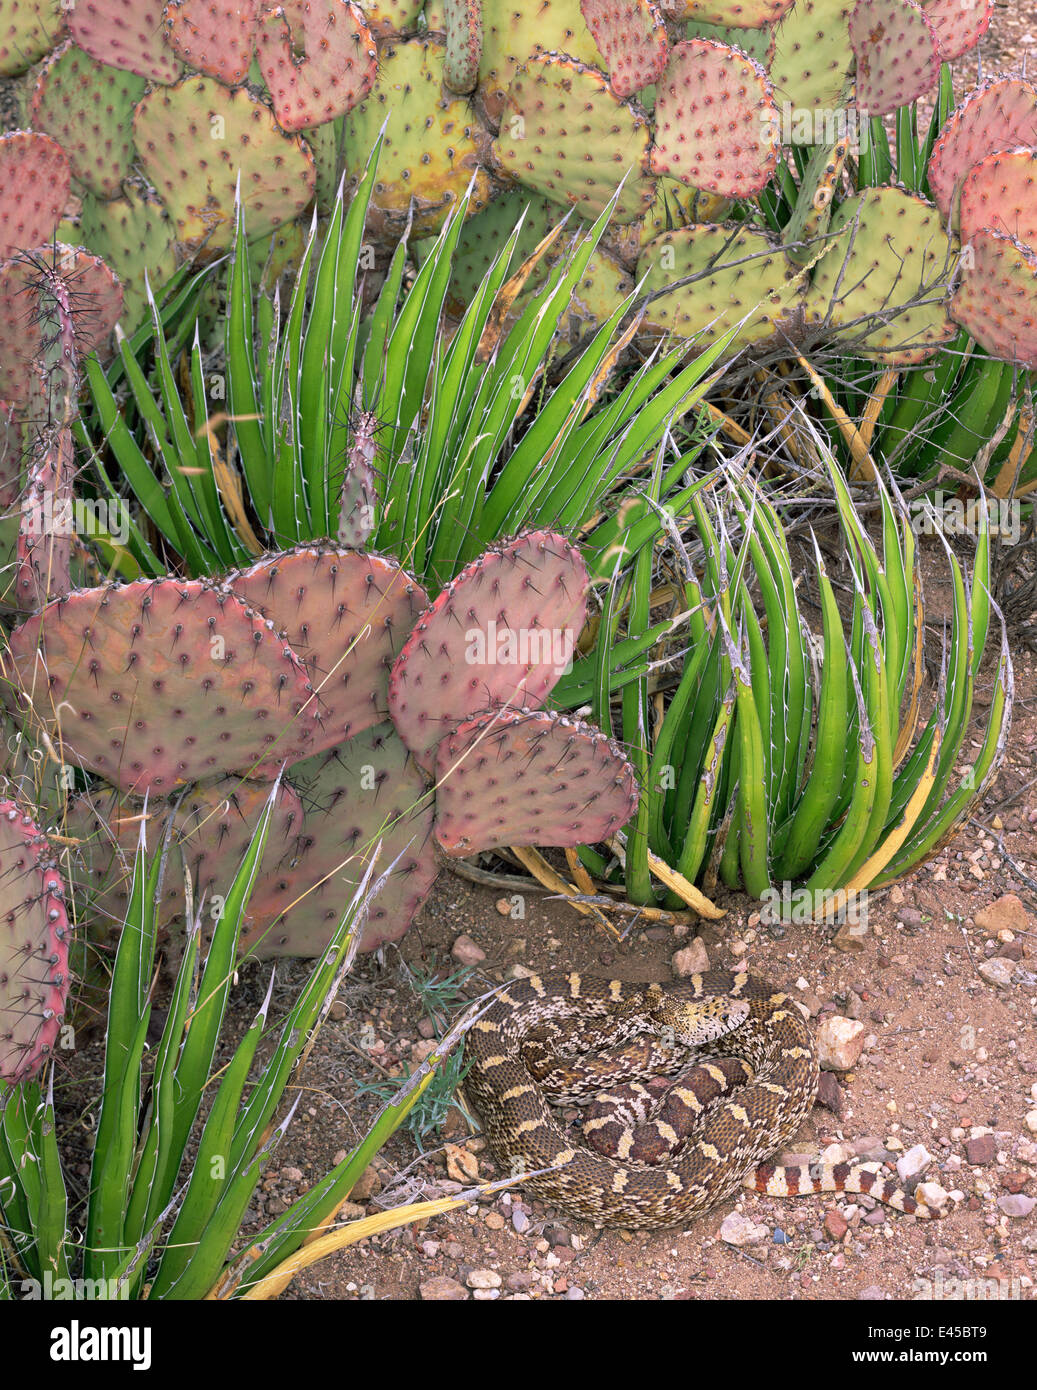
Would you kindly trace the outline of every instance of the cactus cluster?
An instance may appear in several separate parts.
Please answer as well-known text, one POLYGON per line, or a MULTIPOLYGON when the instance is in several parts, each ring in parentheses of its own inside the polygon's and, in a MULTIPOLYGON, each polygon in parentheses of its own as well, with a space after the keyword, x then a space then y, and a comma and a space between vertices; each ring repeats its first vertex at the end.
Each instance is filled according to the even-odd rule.
MULTIPOLYGON (((738 326, 732 349, 759 340, 763 329, 830 331, 894 365, 913 362, 945 337, 947 313, 911 314, 927 255, 899 276, 889 253, 853 304, 865 315, 907 316, 907 327, 869 334, 828 296, 832 274, 810 274, 822 252, 834 260, 853 240, 826 225, 844 163, 829 169, 826 204, 813 177, 801 179, 794 238, 753 225, 762 242, 737 257, 714 235, 699 236, 677 266, 668 232, 722 227, 734 200, 754 199, 789 173, 788 146, 832 142, 789 132, 789 116, 854 121, 900 108, 933 89, 942 63, 970 51, 988 27, 993 0, 547 0, 536 7, 507 6, 500 0, 246 0, 68 0, 31 4, 0 3, 0 71, 25 74, 26 120, 67 148, 82 239, 130 284, 124 328, 144 312, 143 271, 156 283, 184 260, 216 257, 231 241, 238 187, 253 238, 265 238, 315 205, 326 211, 342 176, 355 188, 379 131, 386 127, 368 234, 383 267, 406 230, 415 238, 435 234, 474 180, 467 206, 474 241, 499 246, 497 203, 517 196, 555 219, 567 207, 594 218, 624 180, 607 249, 589 273, 579 324, 609 316, 634 276, 651 272, 656 309, 647 327, 693 331, 704 315, 686 311, 695 276, 726 285, 725 319, 738 326), (760 314, 757 278, 770 298, 760 314)), ((1026 278, 1027 255, 983 242, 980 262, 1002 264, 1009 287, 1026 278)))
POLYGON ((160 919, 167 930, 180 920, 185 868, 197 893, 218 900, 222 875, 259 820, 271 779, 286 766, 244 942, 259 955, 318 954, 332 936, 347 897, 344 884, 357 884, 380 841, 380 870, 395 865, 371 912, 362 946, 370 950, 403 934, 437 874, 436 843, 448 855, 512 841, 570 845, 606 838, 626 824, 637 801, 633 772, 617 745, 580 722, 540 708, 565 669, 585 618, 587 574, 580 556, 561 535, 543 531, 521 535, 475 560, 429 606, 422 588, 396 564, 361 550, 325 544, 267 556, 216 583, 169 578, 75 590, 46 604, 12 631, 6 673, 8 710, 69 764, 93 774, 91 789, 71 800, 66 831, 80 846, 98 930, 121 920, 129 859, 143 819, 160 828, 170 815, 179 860, 164 891, 160 919))
POLYGON ((949 312, 992 356, 1037 371, 1037 86, 1020 78, 994 78, 981 83, 951 115, 934 147, 929 166, 929 182, 942 215, 958 230, 962 246, 958 281, 949 312))

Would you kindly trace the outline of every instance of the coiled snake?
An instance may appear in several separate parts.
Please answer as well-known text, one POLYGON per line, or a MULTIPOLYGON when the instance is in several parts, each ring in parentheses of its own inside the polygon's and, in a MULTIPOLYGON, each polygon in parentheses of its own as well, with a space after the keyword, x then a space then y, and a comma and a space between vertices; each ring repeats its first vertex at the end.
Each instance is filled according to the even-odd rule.
MULTIPOLYGON (((793 999, 746 974, 713 971, 665 988, 564 974, 529 977, 509 984, 467 1034, 465 1089, 480 1114, 496 1162, 513 1175, 548 1168, 556 1170, 525 1181, 525 1189, 568 1216, 604 1226, 650 1229, 677 1224, 711 1209, 743 1185, 778 1197, 837 1191, 860 1192, 920 1218, 939 1214, 860 1166, 822 1164, 782 1169, 764 1161, 791 1140, 815 1100, 819 1072, 813 1037, 793 999), (680 1077, 666 1098, 671 1118, 684 1108, 683 1134, 673 1134, 678 1149, 660 1161, 639 1159, 633 1132, 609 1117, 595 1123, 613 1129, 614 1158, 580 1144, 552 1115, 548 1102, 580 1102, 597 1089, 653 1070, 675 1075, 703 1056, 721 1058, 720 1064, 696 1068, 712 1079, 711 1094, 703 1098, 700 1087, 680 1077), (579 1058, 604 1042, 614 1045, 613 1055, 600 1063, 579 1058)), ((669 1136, 670 1121, 656 1121, 655 1130, 669 1136)))

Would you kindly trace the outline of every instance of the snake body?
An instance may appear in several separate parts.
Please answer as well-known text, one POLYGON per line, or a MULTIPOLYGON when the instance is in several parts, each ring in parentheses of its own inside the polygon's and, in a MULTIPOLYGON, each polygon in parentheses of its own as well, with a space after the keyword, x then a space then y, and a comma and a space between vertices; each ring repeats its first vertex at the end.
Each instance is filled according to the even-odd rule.
POLYGON ((834 1191, 862 1192, 905 1212, 924 1218, 938 1214, 866 1169, 841 1163, 779 1168, 764 1161, 790 1141, 815 1101, 819 1071, 812 1035, 793 999, 745 973, 711 971, 664 988, 570 974, 536 975, 509 984, 467 1033, 465 1089, 482 1118, 487 1140, 500 1167, 514 1175, 552 1169, 524 1182, 525 1189, 568 1216, 602 1226, 652 1229, 678 1224, 709 1210, 744 1185, 777 1197, 834 1191), (616 1141, 617 1157, 603 1155, 581 1143, 554 1118, 548 1099, 580 1102, 603 1081, 633 1079, 639 1049, 652 1054, 647 1067, 672 1071, 707 1056, 735 1060, 742 1065, 717 1067, 711 1094, 704 1099, 684 1079, 669 1092, 668 1103, 687 1109, 676 1154, 642 1161, 627 1134, 616 1141), (673 1037, 673 1019, 689 1014, 704 1020, 708 1041, 685 1046, 673 1037), (581 1061, 583 1054, 605 1041, 615 1048, 616 1057, 601 1064, 581 1061))

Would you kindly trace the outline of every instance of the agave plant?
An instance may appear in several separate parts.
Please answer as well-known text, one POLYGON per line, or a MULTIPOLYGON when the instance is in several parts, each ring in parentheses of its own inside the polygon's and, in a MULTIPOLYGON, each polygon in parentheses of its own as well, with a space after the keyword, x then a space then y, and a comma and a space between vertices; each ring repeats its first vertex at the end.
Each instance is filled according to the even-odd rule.
MULTIPOLYGON (((621 380, 616 368, 631 331, 621 326, 634 301, 633 294, 559 366, 558 325, 607 224, 612 202, 589 232, 553 263, 540 290, 520 313, 508 314, 539 256, 519 267, 513 264, 521 217, 451 335, 445 334, 445 295, 468 201, 463 199, 405 288, 409 243, 401 240, 370 314, 364 313, 365 220, 376 179, 379 146, 348 206, 341 187, 328 223, 312 225, 288 303, 254 286, 242 207, 227 281, 223 371, 213 376, 198 328, 179 379, 173 352, 153 311, 154 380, 125 345, 107 373, 94 359, 86 364, 94 418, 77 433, 95 460, 99 485, 110 500, 121 501, 123 486, 160 535, 167 559, 160 559, 135 517, 122 563, 126 574, 164 575, 172 562, 189 575, 213 575, 262 551, 335 535, 395 557, 434 592, 501 535, 529 526, 549 526, 573 533, 605 508, 633 502, 629 523, 646 514, 628 480, 705 394, 722 344, 692 355, 685 345, 656 353, 621 380), (355 508, 356 467, 364 459, 366 516, 355 508), (116 391, 123 378, 130 403, 121 411, 116 391)), ((669 470, 667 491, 676 488, 688 461, 669 470)))
MULTIPOLYGON (((780 516, 763 492, 735 479, 697 491, 691 501, 692 526, 704 557, 700 573, 688 566, 684 595, 689 634, 679 682, 661 720, 649 718, 647 681, 641 676, 624 691, 621 734, 643 776, 638 815, 615 845, 623 853, 627 894, 636 902, 654 902, 649 866, 654 857, 681 876, 669 904, 699 907, 718 880, 768 900, 798 885, 828 916, 841 910, 855 894, 890 883, 934 852, 981 797, 1003 754, 1011 714, 1013 679, 1004 626, 989 715, 980 750, 958 776, 992 609, 986 507, 981 510, 971 584, 948 548, 954 607, 940 687, 922 728, 924 611, 911 515, 878 479, 882 545, 876 549, 859 518, 843 476, 828 458, 852 589, 848 618, 843 618, 817 542, 813 562, 822 619, 820 633, 807 622, 780 516)), ((624 602, 631 627, 643 622, 652 570, 651 546, 646 546, 625 575, 618 567, 600 621, 611 632, 624 602)), ((604 685, 592 693, 595 716, 609 730, 612 708, 604 685)), ((585 849, 583 862, 601 874, 609 869, 601 856, 585 849)))
POLYGON ((152 1017, 156 934, 154 906, 166 853, 164 846, 149 855, 142 832, 135 857, 130 901, 116 956, 109 1003, 105 1059, 89 1188, 84 1199, 71 1198, 62 1163, 61 1122, 55 1111, 53 1069, 45 1082, 0 1083, 0 1297, 173 1299, 273 1297, 303 1268, 328 1253, 372 1234, 454 1208, 471 1196, 420 1203, 325 1230, 366 1165, 407 1116, 471 1021, 473 1010, 448 1031, 430 1058, 383 1107, 365 1136, 347 1157, 265 1229, 241 1241, 241 1226, 265 1167, 289 1127, 298 1099, 284 1112, 284 1098, 295 1086, 313 1038, 354 958, 366 907, 376 883, 369 870, 342 914, 338 929, 278 1031, 267 1026, 274 972, 262 1005, 226 1063, 217 1064, 217 1051, 227 1042, 225 1024, 239 934, 276 800, 275 788, 230 887, 203 961, 199 901, 159 1042, 147 1060, 146 1038, 152 1017), (261 1068, 255 1062, 267 1042, 273 1047, 261 1068))

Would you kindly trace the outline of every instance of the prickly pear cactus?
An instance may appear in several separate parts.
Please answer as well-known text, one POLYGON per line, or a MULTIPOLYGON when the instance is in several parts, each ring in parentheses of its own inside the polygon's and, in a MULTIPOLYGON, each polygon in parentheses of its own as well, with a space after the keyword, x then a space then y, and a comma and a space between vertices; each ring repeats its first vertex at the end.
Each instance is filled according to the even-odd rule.
POLYGON ((218 587, 207 581, 158 580, 74 591, 18 626, 11 635, 6 701, 25 729, 45 728, 51 748, 92 775, 89 790, 70 801, 66 823, 89 888, 88 935, 103 940, 125 909, 129 858, 145 819, 151 845, 170 817, 174 864, 159 909, 160 925, 174 933, 181 925, 185 867, 196 896, 218 897, 225 872, 246 846, 278 767, 288 764, 250 905, 243 948, 264 956, 320 953, 330 939, 351 891, 382 844, 375 872, 389 874, 373 904, 361 947, 371 950, 403 934, 434 881, 439 863, 433 826, 440 786, 430 786, 440 743, 489 706, 497 716, 522 708, 523 729, 550 753, 551 778, 529 777, 524 818, 508 811, 517 834, 548 826, 555 843, 581 843, 613 831, 628 818, 633 772, 619 751, 599 734, 551 712, 533 713, 564 669, 585 616, 586 571, 577 551, 559 534, 532 531, 486 553, 426 608, 424 592, 398 566, 360 550, 311 545, 264 558, 218 587), (593 792, 582 808, 574 799, 578 786, 593 792), (433 718, 424 718, 417 696, 428 699, 433 718), (423 768, 408 749, 418 743, 424 751, 423 768))
POLYGON ((261 12, 257 34, 257 62, 272 100, 274 115, 282 130, 293 133, 329 122, 353 108, 371 92, 377 74, 377 49, 360 7, 349 0, 282 0, 281 6, 261 12))
POLYGON ((39 73, 29 106, 32 129, 48 133, 59 142, 67 154, 73 175, 87 190, 101 198, 112 198, 120 194, 123 180, 130 175, 136 157, 132 128, 133 112, 147 85, 145 78, 94 60, 69 40, 51 54, 39 73))
POLYGON ((49 845, 29 815, 12 800, 0 801, 0 951, 0 1081, 14 1083, 29 1080, 44 1066, 59 1037, 69 990, 68 955, 70 928, 64 903, 65 889, 49 845))
POLYGON ((450 856, 462 856, 509 845, 571 846, 606 840, 631 819, 638 802, 636 779, 619 746, 600 732, 576 720, 546 712, 523 709, 493 709, 464 722, 440 743, 436 760, 437 790, 435 832, 440 847, 450 856))
POLYGON ((418 622, 392 668, 389 685, 389 708, 395 727, 420 765, 432 769, 438 743, 457 724, 459 711, 510 706, 538 707, 559 679, 571 657, 586 615, 587 572, 579 552, 560 534, 534 531, 485 552, 446 586, 418 622))
POLYGON ((389 671, 428 601, 424 590, 397 565, 378 556, 357 550, 303 546, 291 552, 264 557, 256 565, 228 577, 228 587, 241 599, 283 629, 290 646, 302 655, 310 681, 320 698, 320 729, 312 738, 313 755, 338 746, 387 717, 389 671))
POLYGON ((77 591, 48 605, 11 633, 12 680, 67 760, 103 776, 124 792, 171 794, 182 784, 235 771, 264 771, 307 755, 318 729, 319 703, 301 661, 273 628, 241 600, 207 582, 169 579, 77 591))
POLYGON ((432 836, 433 798, 391 724, 371 727, 336 750, 293 768, 305 810, 304 823, 290 860, 261 878, 249 903, 250 922, 243 934, 242 948, 262 958, 286 955, 318 955, 328 944, 352 892, 381 845, 375 864, 375 878, 399 859, 385 887, 374 900, 359 947, 370 951, 403 936, 439 872, 432 836))
POLYGON ((861 353, 878 356, 887 366, 920 363, 956 332, 946 309, 944 291, 957 249, 956 239, 949 240, 937 210, 925 200, 897 186, 869 189, 842 203, 831 222, 832 241, 819 263, 813 279, 814 309, 861 353))

